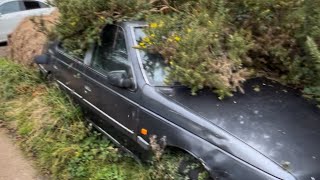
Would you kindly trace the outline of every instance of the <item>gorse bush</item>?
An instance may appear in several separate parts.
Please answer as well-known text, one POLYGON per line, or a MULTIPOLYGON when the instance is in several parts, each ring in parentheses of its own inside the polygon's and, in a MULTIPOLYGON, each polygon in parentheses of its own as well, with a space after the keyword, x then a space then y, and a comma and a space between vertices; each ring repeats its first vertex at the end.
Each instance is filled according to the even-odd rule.
POLYGON ((150 25, 146 29, 147 37, 140 42, 140 48, 149 51, 160 53, 170 66, 167 83, 177 82, 190 87, 193 94, 206 87, 211 89, 218 94, 220 98, 232 95, 234 91, 242 91, 241 85, 249 78, 259 76, 271 77, 287 84, 304 89, 309 96, 319 97, 319 71, 314 65, 319 64, 320 26, 320 0, 272 0, 268 1, 248 0, 196 0, 133 0, 127 1, 107 0, 83 1, 71 0, 56 0, 56 4, 61 13, 60 23, 57 28, 58 37, 64 41, 67 49, 80 56, 92 43, 99 42, 99 35, 105 24, 109 24, 129 20, 146 20, 150 25))
POLYGON ((211 88, 222 98, 226 96, 232 96, 232 92, 238 90, 242 91, 241 84, 249 77, 250 72, 247 68, 243 67, 243 60, 246 59, 246 54, 252 46, 250 34, 248 34, 244 31, 239 31, 227 27, 228 19, 227 10, 223 1, 202 1, 198 2, 193 2, 185 3, 184 7, 181 7, 179 12, 171 16, 155 15, 149 15, 146 20, 150 22, 150 27, 146 31, 149 36, 143 40, 141 45, 146 45, 146 50, 150 50, 158 52, 163 55, 167 63, 169 63, 171 68, 167 77, 168 83, 177 81, 191 88, 193 94, 205 87, 211 88))

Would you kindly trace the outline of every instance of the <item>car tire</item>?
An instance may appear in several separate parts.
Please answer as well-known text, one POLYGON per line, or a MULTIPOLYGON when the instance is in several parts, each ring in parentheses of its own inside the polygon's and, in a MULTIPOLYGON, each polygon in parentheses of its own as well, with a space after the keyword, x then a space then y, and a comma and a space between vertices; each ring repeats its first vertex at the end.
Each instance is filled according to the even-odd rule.
POLYGON ((180 174, 187 179, 194 180, 213 180, 213 179, 209 177, 209 175, 208 171, 207 171, 199 160, 190 155, 185 153, 182 158, 179 164, 178 169, 179 174, 180 174))
POLYGON ((45 73, 40 70, 39 71, 39 75, 40 79, 41 79, 46 82, 52 82, 53 80, 53 75, 49 72, 50 73, 45 73))

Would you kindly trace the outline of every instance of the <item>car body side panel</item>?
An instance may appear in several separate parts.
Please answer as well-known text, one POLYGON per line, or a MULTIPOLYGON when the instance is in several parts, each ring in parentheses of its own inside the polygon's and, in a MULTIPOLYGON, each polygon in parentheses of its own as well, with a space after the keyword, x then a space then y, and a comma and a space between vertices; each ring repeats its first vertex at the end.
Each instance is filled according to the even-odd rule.
POLYGON ((126 92, 127 90, 122 89, 114 90, 110 85, 107 80, 106 76, 88 67, 86 70, 85 80, 83 82, 83 86, 81 90, 85 92, 83 97, 94 106, 105 113, 116 121, 117 121, 119 126, 123 127, 123 128, 129 136, 133 136, 136 129, 138 123, 137 114, 137 107, 133 104, 128 101, 125 97, 127 95, 121 95, 121 91, 126 91, 123 93, 135 93, 133 92, 126 92))
POLYGON ((51 72, 60 83, 62 83, 69 88, 70 88, 71 92, 68 92, 75 96, 78 100, 82 99, 81 95, 82 95, 78 90, 81 86, 84 80, 83 77, 84 69, 83 64, 80 59, 78 59, 67 54, 61 49, 56 46, 55 47, 55 53, 53 57, 52 55, 53 63, 52 72, 51 72), (77 91, 77 94, 73 93, 77 91))
POLYGON ((16 13, 5 14, 0 16, 0 42, 6 42, 7 40, 7 36, 14 31, 14 30, 22 20, 26 17, 27 17, 27 14, 20 12, 14 12, 16 13))

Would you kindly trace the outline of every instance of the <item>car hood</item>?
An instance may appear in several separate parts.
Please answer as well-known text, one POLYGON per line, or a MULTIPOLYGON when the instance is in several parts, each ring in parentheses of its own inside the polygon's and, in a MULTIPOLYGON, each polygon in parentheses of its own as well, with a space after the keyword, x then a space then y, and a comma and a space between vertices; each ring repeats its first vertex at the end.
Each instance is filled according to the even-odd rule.
POLYGON ((293 174, 296 178, 309 180, 320 179, 320 111, 315 104, 304 99, 299 92, 285 87, 279 84, 266 79, 255 79, 247 82, 244 87, 246 94, 237 93, 234 97, 225 99, 221 101, 211 92, 206 90, 201 91, 195 96, 191 96, 189 89, 182 87, 176 87, 169 91, 162 88, 157 88, 161 93, 180 105, 205 119, 226 131, 247 144, 281 166, 288 171, 293 174))

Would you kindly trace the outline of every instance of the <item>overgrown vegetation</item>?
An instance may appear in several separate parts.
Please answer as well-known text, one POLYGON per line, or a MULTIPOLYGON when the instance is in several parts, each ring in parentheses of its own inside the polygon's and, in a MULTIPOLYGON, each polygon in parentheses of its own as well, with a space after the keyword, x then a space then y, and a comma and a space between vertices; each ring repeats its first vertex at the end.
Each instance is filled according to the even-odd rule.
POLYGON ((145 173, 146 168, 137 164, 134 160, 119 153, 117 148, 107 140, 102 138, 99 134, 86 128, 82 116, 81 111, 71 103, 70 99, 62 93, 56 88, 49 88, 40 81, 35 71, 24 68, 5 60, 0 60, 0 83, 5 85, 1 87, 0 95, 1 107, 0 118, 16 124, 17 133, 20 137, 20 143, 24 150, 37 159, 39 166, 50 172, 53 179, 128 179, 128 177, 135 179, 149 179, 145 173))
POLYGON ((319 51, 320 39, 320 0, 272 0, 268 1, 246 0, 237 1, 233 0, 139 0, 84 0, 80 1, 74 0, 56 0, 56 4, 62 14, 57 29, 57 36, 64 41, 67 48, 77 55, 81 55, 91 43, 99 41, 99 34, 104 25, 127 20, 146 20, 150 25, 146 30, 148 37, 140 41, 140 48, 162 54, 165 60, 170 66, 169 75, 167 79, 168 83, 177 81, 191 88, 193 94, 206 87, 210 88, 222 98, 226 96, 232 96, 233 92, 242 90, 241 86, 249 78, 259 76, 266 76, 287 84, 303 89, 306 95, 319 99, 320 93, 319 51))
POLYGON ((125 180, 129 179, 136 180, 184 179, 184 177, 177 172, 177 164, 185 157, 182 153, 172 152, 165 154, 161 154, 153 163, 140 165, 132 158, 123 153, 109 141, 96 132, 87 128, 81 112, 63 92, 53 86, 49 87, 39 79, 36 71, 25 68, 21 66, 0 58, 0 118, 15 129, 17 135, 21 146, 29 155, 35 158, 39 166, 44 172, 49 174, 52 179, 85 179, 100 180, 104 179, 113 180, 125 180))

